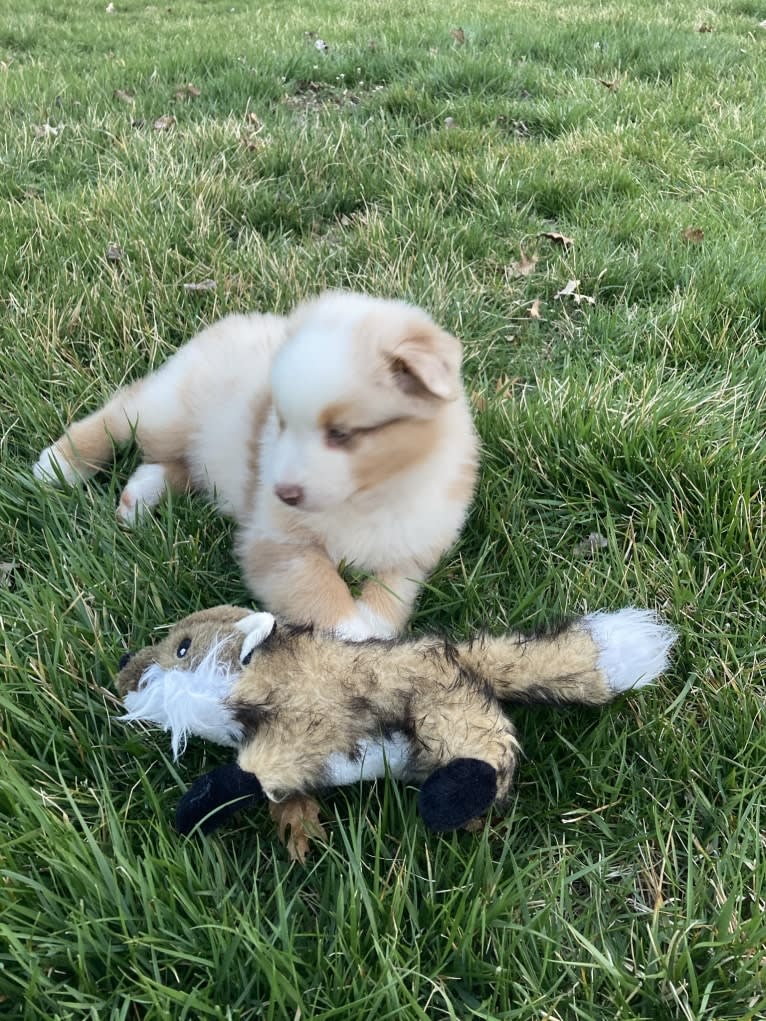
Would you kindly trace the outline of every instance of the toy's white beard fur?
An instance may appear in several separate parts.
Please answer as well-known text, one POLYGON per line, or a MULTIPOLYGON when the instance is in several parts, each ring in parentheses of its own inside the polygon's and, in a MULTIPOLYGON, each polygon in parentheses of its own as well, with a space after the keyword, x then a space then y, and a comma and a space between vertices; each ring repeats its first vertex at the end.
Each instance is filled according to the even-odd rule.
POLYGON ((154 663, 143 673, 138 689, 127 694, 123 700, 127 713, 117 718, 123 722, 143 722, 156 724, 171 733, 171 746, 175 760, 185 749, 190 734, 230 747, 237 747, 242 737, 242 730, 226 700, 238 675, 227 665, 219 662, 217 655, 222 643, 213 647, 194 670, 182 669, 166 670, 154 663))

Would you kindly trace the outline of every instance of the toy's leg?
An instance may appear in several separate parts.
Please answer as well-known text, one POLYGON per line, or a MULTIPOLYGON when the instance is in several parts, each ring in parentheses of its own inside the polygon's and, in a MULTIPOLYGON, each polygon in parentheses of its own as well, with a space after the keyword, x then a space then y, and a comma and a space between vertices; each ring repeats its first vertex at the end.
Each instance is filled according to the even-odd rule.
POLYGON ((314 799, 304 796, 291 798, 279 803, 269 802, 269 814, 276 825, 279 839, 286 848, 291 861, 298 861, 303 864, 309 852, 312 839, 326 841, 327 835, 320 821, 318 804, 314 799))
POLYGON ((419 809, 425 825, 432 831, 439 832, 452 830, 462 827, 487 812, 495 801, 497 790, 497 770, 485 760, 470 758, 459 758, 438 769, 424 782, 419 795, 419 809))
POLYGON ((237 812, 264 797, 263 791, 257 777, 243 770, 237 764, 233 763, 217 768, 197 779, 178 804, 176 815, 176 827, 182 834, 187 835, 197 826, 203 834, 211 833, 237 812))
POLYGON ((458 701, 444 704, 428 713, 425 719, 421 719, 418 729, 421 742, 426 734, 422 755, 436 767, 421 788, 419 806, 425 825, 435 831, 446 831, 464 826, 485 813, 494 803, 504 801, 508 794, 519 748, 511 723, 498 706, 487 703, 477 695, 466 699, 464 694, 458 701))

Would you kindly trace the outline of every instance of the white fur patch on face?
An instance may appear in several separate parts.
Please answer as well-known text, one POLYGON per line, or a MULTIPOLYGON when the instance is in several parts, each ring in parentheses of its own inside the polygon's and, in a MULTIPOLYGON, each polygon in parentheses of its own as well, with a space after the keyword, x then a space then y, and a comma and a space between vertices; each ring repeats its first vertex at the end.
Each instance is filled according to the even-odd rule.
POLYGON ((323 326, 306 326, 288 340, 275 357, 271 372, 272 392, 279 412, 288 427, 294 430, 314 428, 321 412, 329 404, 344 400, 356 391, 359 383, 355 376, 351 336, 351 324, 338 322, 332 330, 323 326))
POLYGON ((668 625, 662 622, 652 611, 633 608, 626 608, 612 613, 597 612, 584 617, 584 623, 600 651, 598 664, 613 691, 622 692, 647 685, 657 678, 668 666, 669 652, 677 638, 676 632, 668 625))
POLYGON ((326 408, 353 395, 359 388, 359 381, 355 371, 349 323, 337 323, 333 329, 328 326, 308 325, 287 341, 275 358, 271 376, 274 405, 284 427, 276 435, 265 469, 266 482, 272 486, 298 486, 305 492, 299 509, 305 511, 320 511, 344 501, 353 490, 353 479, 347 451, 328 448, 320 421, 326 408))
POLYGON ((171 746, 175 760, 185 749, 190 734, 227 746, 237 746, 242 736, 242 730, 226 700, 238 675, 219 662, 216 657, 219 646, 215 646, 194 669, 165 669, 154 663, 144 672, 138 689, 127 694, 123 700, 127 712, 118 719, 122 722, 143 722, 156 724, 171 734, 171 746))
POLYGON ((402 732, 396 732, 391 737, 364 741, 357 746, 358 755, 353 757, 338 753, 331 754, 325 764, 325 775, 329 783, 335 787, 383 777, 388 773, 394 778, 401 779, 406 778, 411 755, 410 742, 402 732))

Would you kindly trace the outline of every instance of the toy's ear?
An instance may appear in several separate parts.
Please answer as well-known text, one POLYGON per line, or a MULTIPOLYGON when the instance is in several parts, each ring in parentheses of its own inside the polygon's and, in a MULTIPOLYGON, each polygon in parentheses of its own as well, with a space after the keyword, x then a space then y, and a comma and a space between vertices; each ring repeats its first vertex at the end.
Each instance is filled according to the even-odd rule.
POLYGON ((236 623, 235 627, 246 635, 240 653, 240 663, 244 666, 250 662, 254 649, 265 641, 272 633, 276 625, 275 617, 267 612, 254 612, 236 623))

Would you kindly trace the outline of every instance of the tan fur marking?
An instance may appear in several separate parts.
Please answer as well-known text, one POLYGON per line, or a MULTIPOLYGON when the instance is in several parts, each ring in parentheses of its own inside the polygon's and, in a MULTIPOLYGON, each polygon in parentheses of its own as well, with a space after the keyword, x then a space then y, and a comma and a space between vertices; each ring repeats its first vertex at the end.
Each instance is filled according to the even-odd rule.
POLYGON ((179 460, 162 463, 165 475, 165 482, 166 488, 178 493, 183 493, 187 491, 191 488, 191 481, 186 462, 179 460))
POLYGON ((378 617, 386 621, 393 631, 398 632, 402 630, 408 620, 422 583, 424 572, 414 564, 409 568, 397 572, 391 571, 369 579, 364 583, 361 593, 361 601, 378 617))
POLYGON ((120 390, 104 407, 69 426, 67 430, 54 444, 55 451, 60 452, 80 475, 86 478, 112 460, 113 446, 128 442, 132 434, 132 424, 123 409, 139 396, 144 381, 140 380, 120 390))
POLYGON ((460 468, 458 473, 455 478, 451 481, 447 489, 447 495, 449 499, 459 503, 468 503, 472 496, 475 488, 477 477, 477 466, 475 461, 463 463, 460 468))
POLYGON ((349 426, 354 409, 352 403, 348 402, 336 402, 325 407, 319 415, 318 424, 320 429, 325 430, 331 427, 343 426, 344 428, 349 426))
POLYGON ((246 443, 246 481, 243 504, 246 508, 250 508, 258 485, 262 434, 272 406, 268 394, 259 394, 254 397, 251 403, 250 420, 251 424, 246 443))
POLYGON ((392 423, 370 436, 362 436, 352 455, 352 470, 358 491, 366 491, 383 483, 392 477, 427 460, 433 453, 441 438, 440 424, 436 418, 426 419, 411 419, 392 423))
POLYGON ((324 551, 318 547, 300 546, 268 540, 251 543, 242 556, 244 572, 257 596, 260 591, 268 593, 268 604, 272 612, 286 616, 290 620, 301 623, 312 623, 321 628, 332 629, 355 614, 355 604, 349 589, 324 551))

